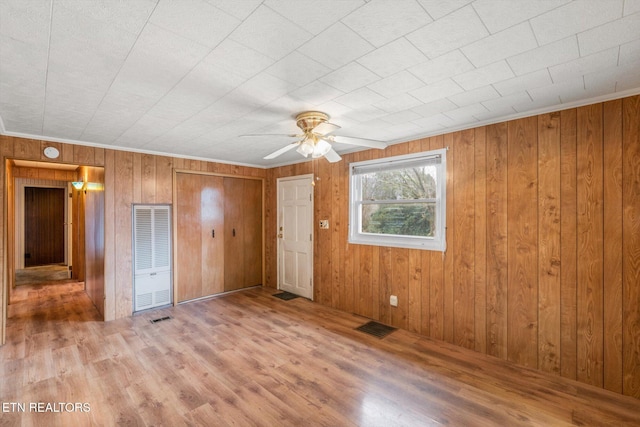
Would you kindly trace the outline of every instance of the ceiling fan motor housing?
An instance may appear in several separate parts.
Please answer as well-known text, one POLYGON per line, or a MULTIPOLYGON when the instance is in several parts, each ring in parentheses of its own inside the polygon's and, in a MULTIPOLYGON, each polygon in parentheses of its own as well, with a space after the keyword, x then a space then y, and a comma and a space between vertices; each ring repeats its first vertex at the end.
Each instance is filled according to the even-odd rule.
POLYGON ((311 132, 314 128, 320 124, 328 121, 330 117, 326 114, 322 112, 316 111, 307 111, 301 113, 296 116, 296 125, 306 133, 311 132))

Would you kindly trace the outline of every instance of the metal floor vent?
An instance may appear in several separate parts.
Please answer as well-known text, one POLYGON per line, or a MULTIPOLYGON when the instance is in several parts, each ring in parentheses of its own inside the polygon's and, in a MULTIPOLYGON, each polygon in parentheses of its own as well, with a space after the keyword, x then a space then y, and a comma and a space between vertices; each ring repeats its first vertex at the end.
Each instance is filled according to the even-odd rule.
POLYGON ((169 316, 159 318, 150 320, 151 323, 156 323, 167 320, 171 319, 171 317, 169 316))
POLYGON ((294 299, 299 297, 300 296, 289 292, 284 291, 284 292, 273 294, 273 296, 286 301, 294 299))
POLYGON ((379 338, 383 338, 398 328, 391 327, 374 321, 371 321, 367 323, 356 328, 355 329, 374 336, 379 338))

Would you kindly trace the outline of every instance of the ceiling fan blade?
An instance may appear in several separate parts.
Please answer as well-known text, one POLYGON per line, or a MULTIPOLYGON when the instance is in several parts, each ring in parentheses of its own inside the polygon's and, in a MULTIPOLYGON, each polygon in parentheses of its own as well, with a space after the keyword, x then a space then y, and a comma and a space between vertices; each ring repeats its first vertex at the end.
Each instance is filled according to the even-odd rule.
POLYGON ((299 145, 299 141, 292 143, 283 147, 276 151, 264 157, 263 159, 271 159, 275 158, 299 145))
POLYGON ((339 161, 342 159, 335 150, 331 149, 325 154, 325 158, 331 163, 334 163, 339 161))
POLYGON ((244 135, 239 135, 239 137, 261 137, 268 136, 287 137, 296 137, 296 138, 304 136, 304 134, 242 134, 244 135))
POLYGON ((345 136, 340 136, 334 135, 332 138, 334 142, 342 143, 379 149, 385 149, 388 145, 382 141, 364 138, 353 137, 345 136))
POLYGON ((324 122, 317 125, 317 126, 312 129, 312 132, 322 136, 327 135, 341 128, 340 126, 328 122, 324 122))

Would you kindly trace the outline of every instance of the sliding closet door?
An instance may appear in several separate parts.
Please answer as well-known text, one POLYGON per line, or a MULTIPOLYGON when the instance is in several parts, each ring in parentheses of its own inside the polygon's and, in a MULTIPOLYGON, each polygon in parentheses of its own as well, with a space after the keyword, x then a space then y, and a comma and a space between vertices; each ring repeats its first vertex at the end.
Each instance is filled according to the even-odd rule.
POLYGON ((225 215, 225 256, 228 261, 225 265, 224 280, 224 291, 229 291, 251 286, 262 284, 262 181, 250 179, 225 177, 224 181, 225 201, 224 207, 225 215))
POLYGON ((244 183, 244 195, 247 205, 244 211, 243 226, 243 238, 245 271, 244 278, 244 286, 248 287, 262 284, 262 251, 263 247, 262 234, 262 181, 246 179, 244 183))
POLYGON ((176 173, 176 205, 177 227, 176 237, 177 255, 176 275, 177 281, 178 302, 185 301, 211 295, 222 292, 224 288, 224 196, 223 180, 221 177, 184 173, 176 173))
POLYGON ((226 197, 224 206, 225 216, 225 232, 224 237, 225 255, 229 262, 225 265, 224 276, 224 290, 229 291, 239 289, 244 287, 244 270, 246 266, 244 258, 243 229, 243 214, 245 209, 244 190, 243 192, 244 180, 236 178, 224 178, 224 189, 226 197))

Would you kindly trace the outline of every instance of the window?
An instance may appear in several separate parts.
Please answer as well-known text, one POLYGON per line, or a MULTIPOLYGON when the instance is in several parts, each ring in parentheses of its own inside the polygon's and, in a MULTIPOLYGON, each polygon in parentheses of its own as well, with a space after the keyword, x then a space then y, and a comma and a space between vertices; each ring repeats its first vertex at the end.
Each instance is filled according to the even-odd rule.
POLYGON ((350 208, 349 243, 444 251, 446 247, 445 235, 446 183, 446 148, 422 153, 351 163, 350 166, 350 208))

